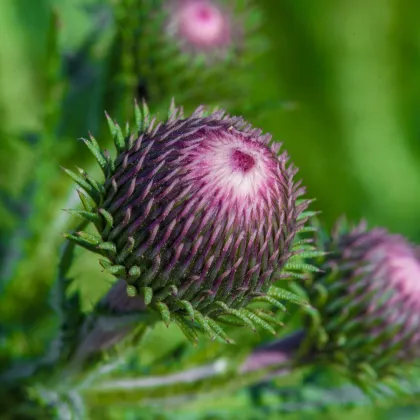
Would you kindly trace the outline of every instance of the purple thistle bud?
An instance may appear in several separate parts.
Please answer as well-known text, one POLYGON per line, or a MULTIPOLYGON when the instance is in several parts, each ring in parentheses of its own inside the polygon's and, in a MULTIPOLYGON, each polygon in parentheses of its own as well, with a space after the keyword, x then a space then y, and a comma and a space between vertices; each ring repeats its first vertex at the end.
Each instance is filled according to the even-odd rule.
POLYGON ((376 228, 368 231, 362 224, 349 232, 339 233, 339 228, 326 248, 331 254, 326 260, 323 267, 326 273, 316 276, 310 289, 311 299, 319 311, 323 330, 321 347, 330 351, 323 353, 327 360, 333 355, 339 355, 340 361, 345 360, 346 369, 354 376, 369 377, 375 381, 376 376, 384 377, 391 374, 393 370, 403 362, 411 362, 420 357, 420 251, 401 236, 389 233, 384 229, 376 228), (322 302, 319 306, 314 302, 322 302))
MULTIPOLYGON (((154 117, 150 123, 147 109, 144 104, 142 112, 136 109, 137 130, 124 136, 119 126, 109 120, 118 152, 114 162, 99 149, 95 139, 85 141, 96 157, 106 175, 103 186, 86 175, 81 180, 71 173, 73 177, 92 197, 94 204, 84 202, 87 214, 79 214, 95 222, 100 238, 82 233, 68 237, 108 258, 101 263, 106 270, 127 281, 144 297, 145 302, 161 312, 163 319, 181 322, 184 315, 201 323, 205 329, 218 331, 213 319, 223 315, 235 316, 248 325, 259 324, 271 328, 255 313, 248 309, 246 313, 239 310, 254 300, 272 299, 269 289, 275 280, 284 277, 280 272, 292 254, 293 239, 307 220, 301 212, 308 206, 308 201, 295 202, 304 190, 294 180, 296 169, 287 163, 287 153, 277 156, 278 144, 271 145, 271 135, 265 135, 238 117, 230 117, 221 110, 207 116, 201 106, 189 118, 184 118, 181 110, 172 108, 168 120, 158 123, 154 117)), ((295 298, 276 289, 273 297, 295 298)))
POLYGON ((221 5, 212 0, 173 0, 168 2, 168 17, 166 27, 166 31, 169 36, 177 41, 180 47, 188 51, 199 52, 224 51, 231 43, 234 30, 231 16, 221 5))

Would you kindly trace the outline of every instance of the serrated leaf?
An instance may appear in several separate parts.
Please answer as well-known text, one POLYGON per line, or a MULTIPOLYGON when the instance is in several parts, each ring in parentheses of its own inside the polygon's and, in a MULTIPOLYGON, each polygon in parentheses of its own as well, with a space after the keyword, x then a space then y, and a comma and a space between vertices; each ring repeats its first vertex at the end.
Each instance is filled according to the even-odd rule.
POLYGON ((233 340, 230 339, 225 332, 218 323, 209 317, 206 317, 206 319, 209 325, 216 333, 216 334, 228 343, 231 344, 233 343, 233 340))
POLYGON ((280 279, 289 279, 304 280, 308 280, 308 276, 305 274, 296 272, 288 271, 283 271, 280 275, 280 279))
POLYGON ((66 212, 81 219, 91 222, 95 224, 100 222, 100 220, 99 216, 95 213, 84 210, 77 210, 67 209, 66 212))
POLYGON ((168 307, 165 303, 161 302, 156 302, 156 307, 158 310, 161 316, 163 321, 167 327, 170 325, 171 320, 171 316, 170 311, 168 307))
POLYGON ((274 335, 276 335, 276 331, 266 322, 260 317, 254 313, 246 309, 242 309, 241 312, 254 323, 258 325, 267 331, 274 335))
POLYGON ((181 330, 185 336, 193 345, 193 346, 197 346, 198 342, 198 336, 195 329, 188 324, 182 316, 176 313, 172 313, 172 318, 177 325, 181 330))
POLYGON ((125 277, 126 275, 126 269, 124 266, 120 265, 111 265, 107 267, 103 270, 110 274, 117 276, 125 277))
POLYGON ((309 306, 309 303, 305 301, 299 296, 287 290, 272 286, 268 291, 268 295, 275 298, 284 300, 297 304, 302 305, 309 306))
POLYGON ((82 177, 70 170, 65 168, 62 168, 64 172, 72 178, 74 182, 76 182, 79 186, 85 190, 94 201, 96 203, 98 202, 99 196, 97 191, 82 177))
POLYGON ((83 190, 77 189, 77 191, 79 198, 82 203, 83 206, 87 212, 93 212, 93 211, 96 206, 96 205, 91 197, 83 190))
POLYGON ((135 100, 134 111, 136 128, 139 133, 142 131, 142 116, 140 108, 138 104, 137 100, 135 100))
POLYGON ((287 311, 286 307, 276 299, 273 298, 273 297, 266 295, 262 296, 258 296, 254 298, 253 297, 253 301, 260 301, 269 303, 281 310, 283 311, 287 311))
POLYGON ((64 234, 64 237, 68 240, 76 244, 77 245, 87 249, 92 252, 99 253, 97 247, 90 242, 81 237, 75 235, 69 234, 64 234))
POLYGON ((118 153, 120 153, 124 151, 125 147, 125 139, 122 130, 118 124, 116 124, 116 133, 114 137, 114 142, 118 153))
POLYGON ((96 141, 94 143, 92 140, 88 140, 84 138, 80 138, 85 144, 94 156, 95 157, 105 176, 108 174, 108 161, 103 152, 100 148, 96 141))
POLYGON ((193 320, 194 322, 195 310, 190 302, 185 300, 182 300, 178 302, 186 311, 192 322, 193 320))
POLYGON ((297 220, 301 220, 305 218, 311 218, 315 216, 320 214, 320 211, 304 211, 298 216, 297 220))
POLYGON ((117 250, 116 245, 112 242, 103 242, 98 245, 98 249, 104 250, 109 252, 113 254, 116 254, 117 250))
POLYGON ((288 263, 284 266, 286 270, 293 270, 305 272, 322 272, 322 270, 315 266, 311 264, 301 263, 296 263, 290 262, 292 263, 288 263))
POLYGON ((138 278, 140 276, 141 272, 141 271, 140 267, 136 266, 132 266, 129 270, 129 276, 133 278, 138 278))
POLYGON ((104 231, 104 235, 105 235, 112 229, 113 225, 114 222, 113 217, 108 211, 102 208, 101 207, 98 211, 103 217, 106 223, 106 227, 104 231))
POLYGON ((151 302, 153 298, 153 289, 149 287, 141 287, 139 290, 139 292, 142 296, 144 300, 145 304, 145 305, 149 305, 151 302))
POLYGON ((98 246, 101 242, 102 244, 102 238, 96 235, 91 234, 83 231, 80 231, 75 234, 89 243, 93 245, 98 246))
POLYGON ((217 334, 210 326, 206 317, 205 317, 197 310, 195 310, 194 313, 194 317, 195 319, 202 327, 212 338, 213 339, 215 338, 217 334))
POLYGON ((289 261, 295 259, 299 258, 300 259, 307 259, 323 257, 325 256, 325 252, 323 251, 318 250, 316 251, 306 251, 300 252, 295 255, 291 257, 289 261))
POLYGON ((243 313, 240 311, 235 309, 229 308, 226 304, 226 303, 220 301, 216 301, 215 304, 222 308, 226 313, 237 318, 242 321, 245 325, 249 327, 254 331, 255 331, 255 327, 251 320, 243 313))

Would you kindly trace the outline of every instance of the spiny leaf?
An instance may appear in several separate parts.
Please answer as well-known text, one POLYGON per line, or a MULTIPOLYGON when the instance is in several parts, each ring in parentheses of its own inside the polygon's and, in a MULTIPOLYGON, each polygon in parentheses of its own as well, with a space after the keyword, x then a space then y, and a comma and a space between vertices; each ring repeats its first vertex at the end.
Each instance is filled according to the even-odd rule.
POLYGON ((260 317, 254 313, 246 309, 242 309, 241 312, 242 313, 254 323, 258 325, 267 331, 274 335, 276 335, 276 331, 266 322, 260 317))
POLYGON ((308 302, 304 301, 301 297, 289 291, 276 287, 272 286, 268 291, 268 295, 275 298, 289 301, 296 304, 302 305, 309 306, 308 302))
POLYGON ((99 236, 88 233, 83 231, 80 231, 76 233, 76 235, 93 245, 98 246, 101 242, 102 244, 102 238, 99 236))
POLYGON ((109 267, 105 268, 105 271, 112 275, 124 277, 126 276, 126 269, 124 266, 120 265, 110 265, 109 267))
POLYGON ((117 126, 116 121, 115 123, 106 111, 105 114, 110 132, 112 137, 115 138, 117 134, 117 126))
POLYGON ((302 259, 306 259, 324 257, 326 252, 317 250, 318 251, 306 251, 300 252, 297 254, 291 257, 290 260, 297 259, 297 258, 302 259))
POLYGON ((248 326, 254 331, 255 331, 255 327, 251 320, 245 315, 245 314, 238 310, 230 308, 226 305, 226 303, 220 301, 216 301, 215 304, 221 307, 226 313, 235 317, 241 320, 244 324, 248 326))
POLYGON ((290 262, 292 263, 288 263, 283 267, 288 270, 293 270, 305 272, 322 272, 322 270, 315 266, 311 264, 301 263, 296 263, 290 262))
POLYGON ((96 205, 90 196, 83 190, 77 189, 77 192, 79 196, 80 201, 81 201, 83 206, 87 212, 93 212, 94 209, 96 205))
POLYGON ((96 159, 103 172, 105 176, 108 174, 109 164, 108 166, 108 161, 103 152, 96 141, 92 136, 90 140, 83 138, 81 138, 81 139, 92 153, 96 159))
POLYGON ((66 209, 65 211, 70 214, 79 218, 88 221, 86 222, 91 222, 95 224, 100 222, 100 220, 99 216, 95 213, 83 210, 78 210, 66 209))
POLYGON ((305 226, 299 229, 299 233, 310 233, 317 232, 318 230, 318 228, 313 226, 305 226))
POLYGON ((306 218, 311 218, 315 216, 320 214, 320 211, 304 211, 298 216, 297 220, 300 220, 306 218))
POLYGON ((136 266, 132 266, 129 270, 129 277, 135 279, 139 277, 141 273, 141 271, 140 267, 136 266))
POLYGON ((209 325, 217 334, 219 336, 228 343, 231 344, 234 342, 229 338, 225 332, 216 321, 215 321, 209 317, 206 317, 206 319, 209 325))
POLYGON ((193 345, 193 346, 197 346, 198 340, 198 336, 195 329, 188 324, 185 320, 183 316, 176 313, 172 313, 172 318, 177 325, 181 330, 185 336, 193 345))
POLYGON ((170 311, 168 307, 165 303, 161 302, 156 302, 155 304, 161 316, 163 321, 167 327, 170 325, 171 320, 171 316, 170 311))
POLYGON ((212 338, 213 339, 218 335, 210 326, 208 322, 208 319, 202 315, 199 311, 195 310, 194 313, 194 317, 195 319, 202 327, 212 338))
POLYGON ((70 170, 65 168, 62 168, 66 174, 67 174, 82 188, 86 191, 93 200, 97 203, 99 202, 99 195, 97 191, 82 177, 70 170))
POLYGON ((135 120, 136 128, 139 133, 142 131, 142 120, 143 120, 141 111, 139 106, 137 100, 135 100, 134 111, 135 116, 135 120))
POLYGON ((78 245, 91 251, 94 252, 98 253, 99 252, 95 245, 81 237, 71 234, 67 234, 67 233, 63 235, 67 240, 71 241, 77 245, 78 245))
POLYGON ((81 168, 80 167, 76 167, 83 178, 97 191, 99 195, 101 195, 105 194, 105 189, 103 185, 98 182, 93 178, 86 172, 81 168))
POLYGON ((105 220, 106 224, 106 227, 103 233, 105 237, 113 227, 113 216, 106 210, 102 208, 98 210, 105 220))
POLYGON ((143 98, 142 102, 141 111, 142 118, 141 119, 141 126, 139 130, 141 132, 146 131, 150 123, 150 113, 149 109, 145 100, 143 98))
POLYGON ((283 271, 280 275, 280 279, 289 279, 304 280, 308 280, 308 275, 306 274, 296 272, 288 271, 283 271))
POLYGON ((123 152, 125 148, 125 140, 123 132, 119 125, 117 123, 116 128, 117 126, 117 131, 114 141, 118 153, 119 153, 123 152))
POLYGON ((253 297, 253 301, 260 301, 269 303, 283 311, 285 311, 287 310, 285 306, 276 299, 273 298, 273 297, 266 295, 262 296, 258 296, 254 298, 253 297))
POLYGON ((153 289, 149 287, 143 287, 139 289, 139 292, 142 296, 144 300, 145 305, 149 305, 151 302, 153 298, 153 289))
POLYGON ((117 251, 116 246, 113 242, 103 242, 98 245, 98 249, 99 249, 103 250, 108 251, 113 254, 116 254, 117 251))
POLYGON ((262 319, 269 323, 282 327, 284 326, 284 324, 272 315, 263 310, 257 309, 251 308, 253 309, 249 309, 250 311, 254 313, 262 319))
POLYGON ((166 286, 155 294, 155 298, 158 300, 163 300, 170 295, 175 296, 178 294, 178 290, 176 286, 174 285, 170 285, 166 286))
POLYGON ((127 242, 122 251, 121 251, 117 257, 117 262, 123 263, 122 262, 132 253, 135 243, 135 241, 133 237, 128 237, 127 240, 127 242))
POLYGON ((182 300, 178 302, 186 311, 192 322, 193 321, 194 321, 195 310, 190 302, 185 300, 182 300))

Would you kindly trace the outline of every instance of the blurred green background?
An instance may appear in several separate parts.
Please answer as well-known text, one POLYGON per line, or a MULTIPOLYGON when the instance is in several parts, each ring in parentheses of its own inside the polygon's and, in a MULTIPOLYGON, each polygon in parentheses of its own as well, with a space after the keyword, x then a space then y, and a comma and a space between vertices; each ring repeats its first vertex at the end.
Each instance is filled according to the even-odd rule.
MULTIPOLYGON (((371 225, 382 225, 420 242, 420 27, 418 23, 420 4, 410 0, 317 0, 261 0, 260 4, 266 17, 262 29, 273 45, 260 57, 247 78, 250 82, 250 102, 281 101, 281 106, 256 112, 247 110, 244 116, 283 143, 297 166, 311 197, 315 197, 325 223, 330 226, 343 213, 355 221, 365 217, 371 225)), ((60 165, 72 167, 76 164, 88 168, 94 163, 76 138, 92 133, 101 137, 104 120, 103 110, 112 108, 110 95, 105 84, 112 69, 115 51, 111 47, 115 31, 110 2, 94 0, 1 0, 0 5, 0 253, 0 314, 3 328, 10 331, 9 339, 0 341, 0 356, 7 362, 8 349, 12 346, 16 355, 24 358, 42 353, 46 339, 55 325, 49 316, 52 312, 47 303, 63 233, 68 227, 70 218, 60 209, 72 207, 76 201, 71 182, 60 169, 60 165)), ((319 415, 323 419, 420 419, 420 408, 400 406, 389 409, 360 408, 348 411, 337 410, 319 415)), ((79 265, 74 274, 89 306, 108 286, 110 279, 103 275, 96 281, 79 265)), ((80 261, 87 266, 98 263, 81 252, 80 261)), ((300 414, 285 415, 281 418, 307 418, 300 414)))

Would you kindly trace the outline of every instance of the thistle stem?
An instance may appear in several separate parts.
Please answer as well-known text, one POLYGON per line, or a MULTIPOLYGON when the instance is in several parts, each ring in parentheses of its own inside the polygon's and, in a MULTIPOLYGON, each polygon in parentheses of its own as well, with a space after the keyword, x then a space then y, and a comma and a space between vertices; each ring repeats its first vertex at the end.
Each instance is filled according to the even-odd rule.
POLYGON ((137 403, 141 399, 148 402, 167 401, 161 395, 157 388, 165 388, 175 386, 178 390, 173 402, 188 400, 195 397, 204 392, 205 394, 217 392, 222 388, 229 387, 233 388, 261 383, 273 378, 289 374, 295 362, 295 357, 305 336, 304 331, 298 331, 290 335, 258 348, 249 355, 239 368, 233 371, 227 359, 220 359, 212 363, 168 375, 156 376, 151 376, 143 378, 125 378, 112 381, 104 381, 87 389, 88 397, 93 404, 106 402, 113 403, 113 394, 125 395, 124 401, 129 401, 132 397, 137 403), (223 386, 217 381, 217 377, 224 377, 223 386), (199 383, 208 381, 207 386, 201 387, 199 383))
POLYGON ((155 322, 156 316, 147 309, 142 298, 139 296, 132 297, 127 295, 126 289, 127 283, 123 280, 118 280, 111 288, 97 306, 97 310, 86 320, 81 330, 79 344, 73 353, 72 360, 73 363, 79 364, 95 353, 106 350, 120 342, 130 334, 141 323, 150 325, 155 322))
MULTIPOLYGON (((283 365, 288 365, 292 359, 294 359, 305 337, 305 333, 303 330, 299 330, 282 339, 277 340, 261 346, 255 349, 242 364, 240 370, 241 373, 245 373, 283 365)), ((281 373, 284 369, 280 368, 273 371, 267 376, 267 380, 281 373)))

